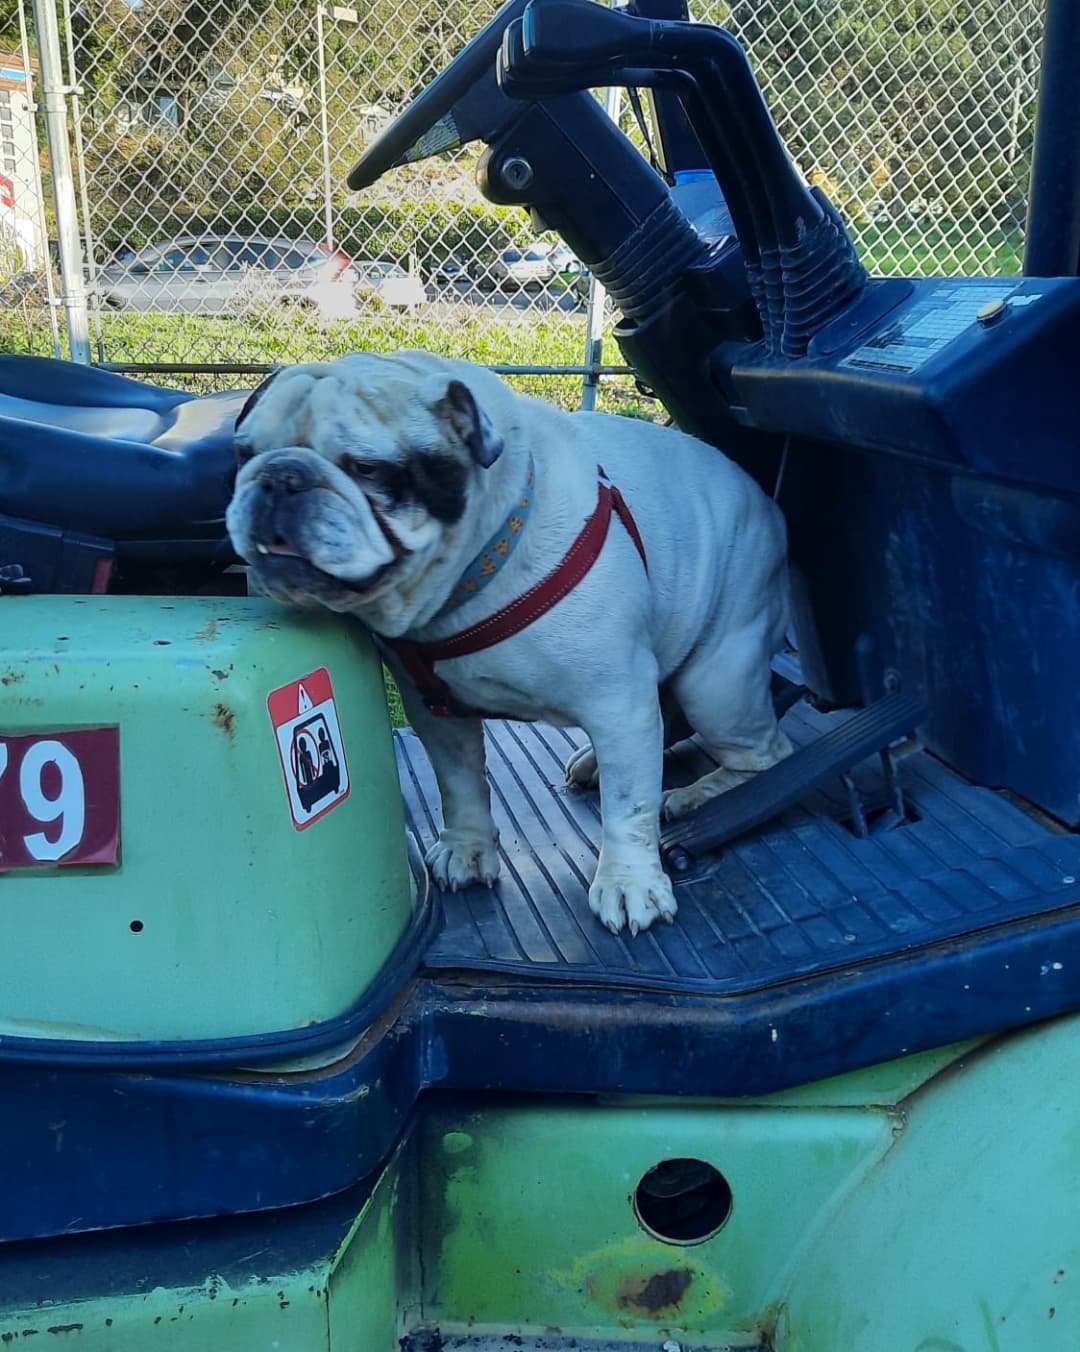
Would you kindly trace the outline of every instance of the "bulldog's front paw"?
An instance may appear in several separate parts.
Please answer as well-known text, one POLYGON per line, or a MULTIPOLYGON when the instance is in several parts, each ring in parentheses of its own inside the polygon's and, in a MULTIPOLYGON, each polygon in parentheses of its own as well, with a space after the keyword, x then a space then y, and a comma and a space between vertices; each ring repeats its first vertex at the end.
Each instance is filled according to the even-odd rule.
POLYGON ((572 752, 565 764, 565 778, 568 786, 584 789, 595 789, 599 782, 597 758, 590 742, 572 752))
POLYGON ((589 892, 589 903, 591 911, 611 933, 617 934, 626 926, 633 936, 649 928, 658 918, 670 923, 676 915, 677 906, 669 879, 657 863, 646 863, 639 868, 607 867, 602 860, 589 892))
POLYGON ((453 830, 442 830, 438 840, 427 852, 425 861, 437 885, 452 892, 476 883, 491 887, 495 882, 499 874, 498 833, 494 831, 489 835, 453 830))

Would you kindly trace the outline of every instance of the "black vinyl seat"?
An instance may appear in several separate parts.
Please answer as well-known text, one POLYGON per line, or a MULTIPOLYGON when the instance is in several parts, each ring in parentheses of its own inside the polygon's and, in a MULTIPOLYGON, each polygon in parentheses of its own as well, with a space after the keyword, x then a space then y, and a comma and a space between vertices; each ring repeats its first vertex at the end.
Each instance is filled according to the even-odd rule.
POLYGON ((96 368, 47 358, 0 356, 0 513, 117 541, 188 538, 221 539, 235 466, 232 437, 234 423, 248 393, 244 391, 198 396, 146 384, 96 368))

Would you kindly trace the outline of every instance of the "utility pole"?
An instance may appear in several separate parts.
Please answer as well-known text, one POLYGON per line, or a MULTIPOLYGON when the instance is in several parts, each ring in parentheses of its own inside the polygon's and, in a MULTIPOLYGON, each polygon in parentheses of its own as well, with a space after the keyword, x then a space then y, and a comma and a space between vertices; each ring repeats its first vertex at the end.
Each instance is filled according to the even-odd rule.
POLYGON ((67 96, 74 91, 65 82, 56 12, 53 0, 33 0, 33 14, 38 43, 41 88, 40 101, 45 124, 56 213, 61 282, 61 303, 65 312, 71 360, 88 365, 91 359, 87 303, 83 272, 83 262, 67 124, 67 96))
POLYGON ((329 129, 325 32, 324 19, 330 18, 340 23, 358 24, 359 15, 357 10, 349 6, 335 4, 328 8, 319 0, 316 6, 316 32, 320 114, 320 127, 322 151, 324 186, 324 230, 327 249, 332 252, 334 247, 333 206, 332 197, 333 185, 329 129))

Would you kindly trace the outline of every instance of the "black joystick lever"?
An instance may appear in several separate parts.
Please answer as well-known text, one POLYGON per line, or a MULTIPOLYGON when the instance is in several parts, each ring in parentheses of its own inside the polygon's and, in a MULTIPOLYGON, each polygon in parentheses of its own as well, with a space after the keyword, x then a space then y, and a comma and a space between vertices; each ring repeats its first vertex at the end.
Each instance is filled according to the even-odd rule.
MULTIPOLYGON (((506 28, 497 63, 497 78, 504 94, 513 98, 533 98, 615 84, 637 87, 669 87, 675 90, 684 106, 696 106, 703 101, 694 80, 683 72, 619 64, 616 60, 570 63, 564 59, 567 48, 559 49, 557 57, 549 61, 544 50, 529 52, 526 48, 523 19, 516 19, 506 28)), ((769 331, 757 231, 748 199, 755 187, 746 177, 722 140, 712 145, 708 158, 722 190, 742 248, 744 269, 767 336, 769 331)), ((619 17, 591 2, 586 7, 602 16, 619 17)))
POLYGON ((729 32, 704 25, 632 17, 585 0, 531 0, 513 34, 505 37, 499 65, 505 93, 525 88, 533 74, 550 90, 618 83, 654 84, 676 76, 679 96, 728 204, 743 248, 748 278, 771 350, 792 358, 804 355, 812 337, 858 297, 868 279, 836 211, 819 190, 809 188, 797 173, 776 130, 742 48, 729 32))
POLYGON ((583 64, 568 69, 562 62, 549 66, 541 59, 525 59, 521 19, 516 19, 507 26, 497 58, 496 69, 498 84, 504 94, 513 99, 526 100, 540 99, 614 83, 631 87, 652 87, 677 84, 680 77, 646 69, 621 68, 618 72, 618 80, 612 80, 612 71, 601 63, 594 67, 583 64))

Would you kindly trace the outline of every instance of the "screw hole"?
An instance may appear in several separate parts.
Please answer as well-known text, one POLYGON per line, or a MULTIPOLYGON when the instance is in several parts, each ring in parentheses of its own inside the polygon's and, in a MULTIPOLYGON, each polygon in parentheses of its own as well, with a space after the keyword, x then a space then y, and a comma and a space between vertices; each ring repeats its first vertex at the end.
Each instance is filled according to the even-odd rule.
POLYGON ((130 922, 129 928, 132 933, 139 933, 143 931, 144 927, 144 923, 140 920, 134 920, 130 922))
POLYGON ((634 1210, 639 1223, 656 1238, 668 1244, 687 1245, 700 1243, 716 1235, 730 1217, 733 1205, 732 1191, 726 1179, 715 1167, 699 1159, 677 1158, 660 1162, 643 1175, 633 1195, 634 1210))

